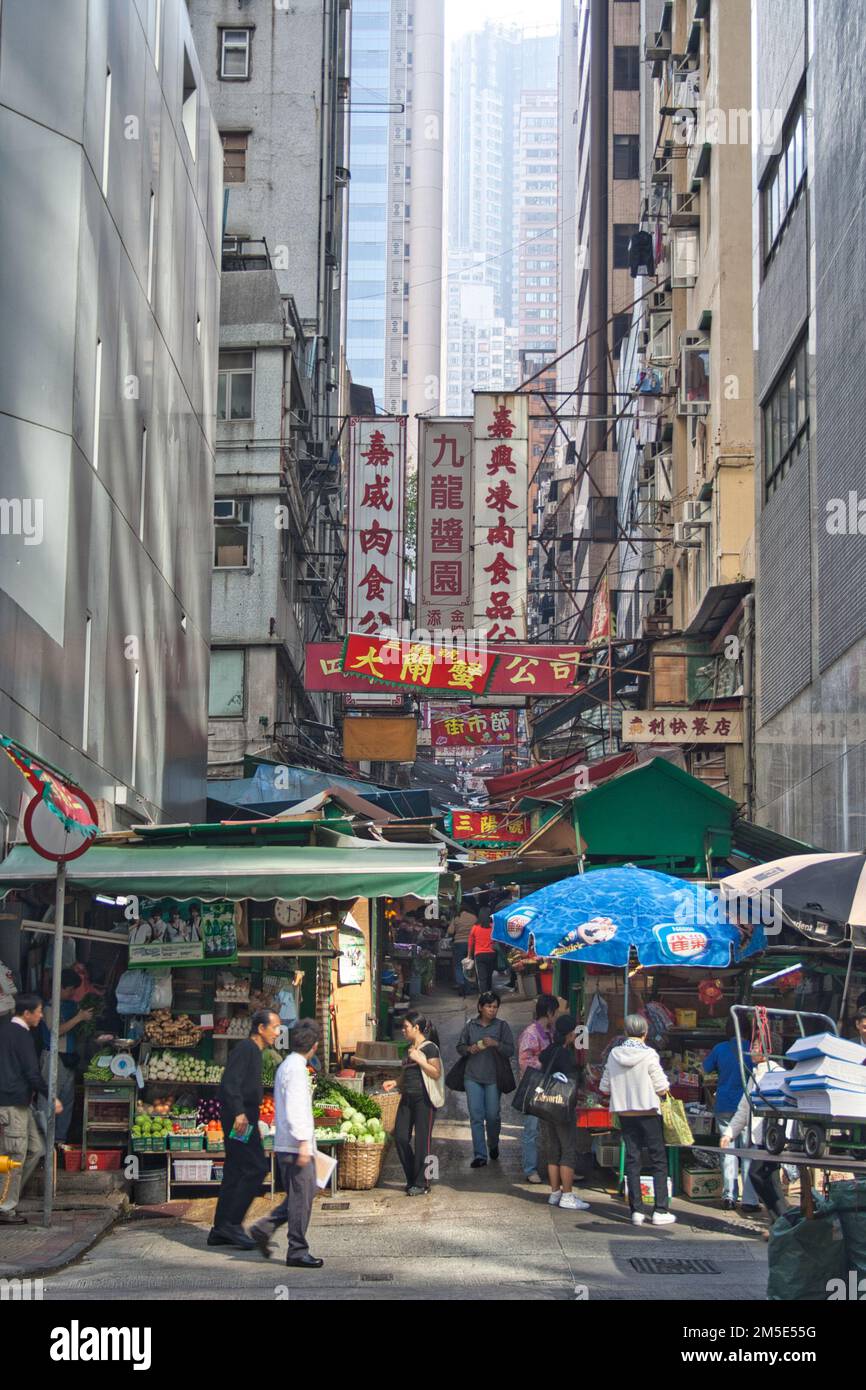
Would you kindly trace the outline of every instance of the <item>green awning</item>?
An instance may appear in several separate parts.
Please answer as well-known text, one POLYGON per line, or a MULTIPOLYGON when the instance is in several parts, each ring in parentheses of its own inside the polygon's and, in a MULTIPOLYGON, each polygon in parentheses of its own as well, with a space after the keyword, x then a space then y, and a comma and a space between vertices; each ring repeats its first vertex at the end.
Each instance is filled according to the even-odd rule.
MULTIPOLYGON (((401 845, 366 842, 355 847, 182 845, 110 846, 97 844, 66 867, 69 886, 117 896, 132 894, 154 898, 256 900, 303 897, 312 900, 415 896, 429 899, 437 896, 441 874, 447 870, 443 847, 432 845, 401 845)), ((54 878, 54 867, 27 846, 17 845, 0 865, 0 893, 54 878)))

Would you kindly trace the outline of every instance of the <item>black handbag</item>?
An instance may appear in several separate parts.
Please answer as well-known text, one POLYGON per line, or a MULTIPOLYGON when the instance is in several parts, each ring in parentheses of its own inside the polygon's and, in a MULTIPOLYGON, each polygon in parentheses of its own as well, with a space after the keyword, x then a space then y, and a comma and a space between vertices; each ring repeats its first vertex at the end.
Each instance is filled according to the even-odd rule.
POLYGON ((555 1053, 541 1078, 529 1091, 525 1112, 554 1124, 562 1123, 574 1115, 577 1100, 578 1082, 576 1077, 568 1077, 564 1080, 556 1079, 565 1073, 557 1074, 554 1069, 555 1053))
POLYGON ((465 1072, 468 1059, 464 1056, 459 1056, 446 1075, 445 1080, 446 1087, 454 1091, 465 1092, 465 1072))
POLYGON ((517 1085, 510 1062, 496 1048, 494 1058, 496 1074, 496 1084, 502 1094, 510 1094, 515 1090, 517 1085))
POLYGON ((512 1107, 518 1112, 523 1115, 530 1113, 528 1107, 529 1099, 538 1081, 544 1075, 539 1068, 526 1067, 518 1083, 511 1102, 512 1107))

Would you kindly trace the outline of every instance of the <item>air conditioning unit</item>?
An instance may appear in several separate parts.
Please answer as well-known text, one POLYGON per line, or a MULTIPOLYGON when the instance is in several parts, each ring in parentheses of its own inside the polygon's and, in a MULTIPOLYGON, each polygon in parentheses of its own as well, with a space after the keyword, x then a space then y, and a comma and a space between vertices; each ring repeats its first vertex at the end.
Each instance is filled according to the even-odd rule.
POLYGON ((710 521, 703 503, 691 500, 683 503, 682 520, 683 524, 689 528, 700 527, 709 527, 710 521))
POLYGON ((675 547, 682 548, 700 548, 701 544, 700 540, 692 539, 691 527, 681 522, 676 522, 673 528, 673 543, 675 547))
POLYGON ((670 294, 665 291, 656 290, 651 293, 650 300, 650 307, 651 311, 671 311, 671 303, 670 294))

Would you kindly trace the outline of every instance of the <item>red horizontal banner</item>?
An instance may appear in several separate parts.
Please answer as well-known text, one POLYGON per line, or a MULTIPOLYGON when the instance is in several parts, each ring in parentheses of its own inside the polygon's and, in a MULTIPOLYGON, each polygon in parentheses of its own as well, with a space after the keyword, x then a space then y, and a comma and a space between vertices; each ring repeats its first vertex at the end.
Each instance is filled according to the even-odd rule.
POLYGON ((489 840, 498 842, 518 843, 529 837, 530 821, 528 815, 488 812, 452 811, 451 816, 451 835, 454 840, 489 840))
POLYGON ((513 746, 517 740, 517 720, 515 711, 501 710, 458 712, 431 721, 431 743, 433 748, 513 746))
POLYGON ((350 634, 344 642, 341 665, 343 672, 380 686, 395 686, 407 688, 482 695, 486 692, 497 658, 485 649, 468 652, 457 647, 421 642, 403 641, 385 637, 350 634))
MULTIPOLYGON (((497 643, 487 661, 495 661, 485 693, 489 695, 546 698, 567 695, 584 683, 579 670, 581 662, 588 654, 585 648, 564 644, 558 646, 497 643)), ((307 644, 304 683, 306 690, 354 694, 369 693, 373 687, 398 686, 436 690, 439 696, 466 697, 470 687, 454 687, 446 683, 425 685, 421 680, 413 682, 394 680, 392 672, 401 670, 401 664, 378 665, 377 670, 388 672, 384 677, 367 674, 369 663, 360 671, 351 669, 342 661, 343 643, 336 642, 307 644)), ((377 641, 384 644, 387 639, 353 636, 349 641, 366 644, 360 652, 362 658, 377 641)), ((391 643, 394 648, 408 649, 412 642, 391 643)), ((435 671, 437 678, 445 674, 445 668, 435 671)))

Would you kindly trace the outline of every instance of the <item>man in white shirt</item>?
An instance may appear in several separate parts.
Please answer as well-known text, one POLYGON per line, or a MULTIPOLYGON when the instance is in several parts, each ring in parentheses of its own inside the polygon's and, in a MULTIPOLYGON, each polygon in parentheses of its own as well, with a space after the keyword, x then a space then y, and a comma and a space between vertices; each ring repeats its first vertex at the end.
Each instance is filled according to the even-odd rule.
POLYGON ((312 1107, 312 1094, 307 1064, 319 1048, 320 1028, 315 1020, 300 1020, 291 1032, 291 1052, 276 1071, 274 1092, 275 1112, 275 1153, 286 1197, 268 1216, 257 1222, 248 1231, 266 1259, 270 1254, 272 1236, 284 1224, 288 1226, 287 1266, 311 1269, 321 1268, 324 1262, 311 1254, 306 1238, 316 1187, 315 1152, 315 1126, 312 1107))

